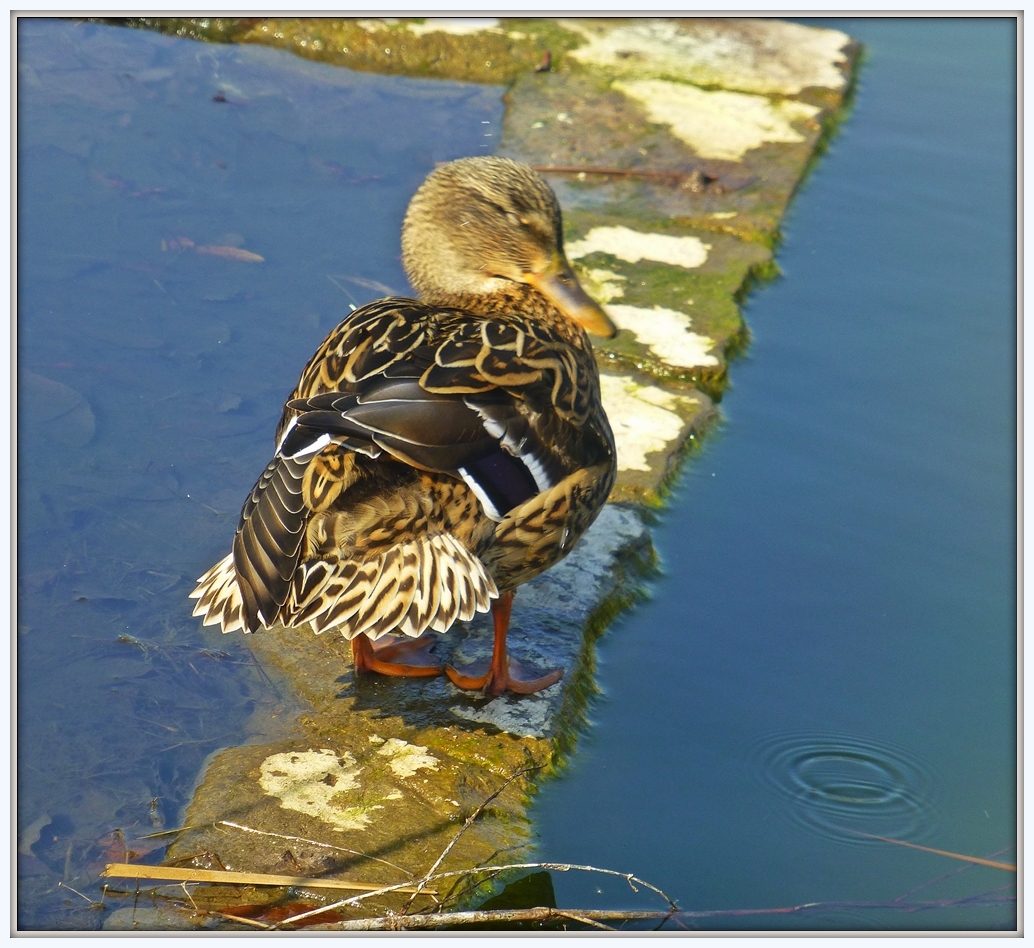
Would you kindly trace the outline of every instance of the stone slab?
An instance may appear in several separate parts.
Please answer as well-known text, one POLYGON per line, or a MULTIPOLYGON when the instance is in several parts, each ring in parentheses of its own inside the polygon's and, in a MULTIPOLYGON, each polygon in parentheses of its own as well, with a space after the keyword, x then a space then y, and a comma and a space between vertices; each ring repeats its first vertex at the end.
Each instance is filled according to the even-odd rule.
MULTIPOLYGON (((401 680, 353 677, 347 642, 331 633, 318 638, 307 629, 276 629, 248 638, 257 659, 296 708, 279 719, 254 721, 254 742, 213 754, 166 861, 202 865, 215 859, 228 868, 357 878, 387 884, 420 876, 487 796, 507 786, 449 854, 447 869, 518 860, 529 851, 526 801, 541 776, 560 767, 576 740, 595 690, 593 644, 613 616, 641 596, 654 559, 642 508, 659 505, 681 460, 716 422, 731 363, 749 342, 739 305, 751 286, 778 273, 772 258, 780 219, 801 179, 844 113, 859 49, 845 34, 764 19, 276 19, 138 19, 117 21, 208 40, 263 43, 350 68, 507 85, 501 153, 529 162, 550 179, 565 211, 565 245, 586 287, 609 308, 621 333, 598 348, 604 402, 617 435, 619 476, 611 502, 568 559, 519 591, 514 607, 512 651, 530 665, 566 668, 562 681, 536 696, 489 698, 457 690, 445 679, 401 680)), ((442 659, 464 663, 491 653, 491 633, 486 616, 453 628, 435 647, 442 659)), ((193 894, 215 905, 241 901, 242 895, 208 887, 193 894)), ((393 909, 396 896, 361 911, 393 909)))

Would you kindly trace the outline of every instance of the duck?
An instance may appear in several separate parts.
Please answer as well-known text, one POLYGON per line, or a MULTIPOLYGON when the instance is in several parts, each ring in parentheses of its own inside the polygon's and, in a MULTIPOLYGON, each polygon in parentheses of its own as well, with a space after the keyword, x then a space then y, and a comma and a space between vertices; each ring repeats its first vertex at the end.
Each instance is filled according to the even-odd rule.
POLYGON ((536 693, 560 681, 564 669, 529 669, 508 654, 507 637, 515 590, 564 558, 599 514, 616 480, 615 436, 602 406, 598 368, 589 334, 609 339, 618 332, 604 310, 583 290, 563 250, 561 205, 547 182, 528 165, 502 157, 478 155, 436 166, 416 192, 405 214, 401 236, 403 266, 418 298, 388 297, 359 306, 331 331, 304 368, 278 422, 273 456, 244 502, 230 553, 198 579, 193 615, 226 632, 309 626, 317 634, 335 630, 350 640, 355 672, 404 677, 447 675, 455 686, 491 695, 536 693), (456 623, 491 611, 494 635, 492 659, 464 667, 438 662, 430 647, 456 623))

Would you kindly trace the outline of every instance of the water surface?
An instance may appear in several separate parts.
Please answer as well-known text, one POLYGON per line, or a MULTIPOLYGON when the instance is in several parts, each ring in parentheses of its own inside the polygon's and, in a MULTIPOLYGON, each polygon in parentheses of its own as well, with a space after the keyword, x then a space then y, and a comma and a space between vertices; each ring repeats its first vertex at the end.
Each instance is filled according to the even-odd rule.
POLYGON ((256 667, 242 638, 202 629, 187 598, 197 575, 226 553, 244 497, 268 459, 281 407, 310 354, 350 307, 408 287, 398 258, 400 225, 407 201, 436 161, 495 151, 503 107, 499 88, 352 73, 260 47, 214 46, 133 30, 55 20, 19 20, 18 239, 19 496, 18 739, 19 923, 26 927, 96 928, 103 918, 58 881, 97 896, 97 871, 111 857, 115 827, 131 838, 179 824, 207 754, 249 738, 247 721, 257 706, 275 714, 286 701, 256 667))
MULTIPOLYGON (((852 114, 793 202, 777 259, 785 277, 754 293, 745 312, 754 336, 748 355, 731 368, 722 429, 689 464, 654 536, 663 564, 651 601, 619 621, 600 646, 602 700, 568 774, 545 787, 534 810, 544 858, 632 871, 658 885, 689 910, 772 908, 814 902, 886 903, 966 864, 858 835, 891 836, 944 850, 1016 862, 1015 233, 1015 34, 1010 20, 952 19, 821 20, 863 41, 867 50, 852 114)), ((784 916, 708 918, 699 927, 1011 928, 1015 891, 1011 873, 973 866, 907 897, 926 902, 985 896, 988 902, 917 911, 853 906, 784 916)), ((631 893, 568 873, 554 878, 561 905, 627 904, 631 893)))

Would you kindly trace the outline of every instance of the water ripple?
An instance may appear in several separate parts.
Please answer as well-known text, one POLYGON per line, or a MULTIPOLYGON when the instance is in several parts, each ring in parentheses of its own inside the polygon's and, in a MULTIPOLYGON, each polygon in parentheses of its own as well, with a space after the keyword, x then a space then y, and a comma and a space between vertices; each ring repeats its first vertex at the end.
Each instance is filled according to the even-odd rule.
POLYGON ((934 825, 935 808, 933 799, 934 779, 928 766, 901 749, 883 743, 836 734, 797 733, 772 736, 753 745, 754 773, 766 788, 775 788, 786 805, 779 809, 794 822, 826 837, 858 844, 877 842, 858 833, 912 840, 925 837, 934 825))

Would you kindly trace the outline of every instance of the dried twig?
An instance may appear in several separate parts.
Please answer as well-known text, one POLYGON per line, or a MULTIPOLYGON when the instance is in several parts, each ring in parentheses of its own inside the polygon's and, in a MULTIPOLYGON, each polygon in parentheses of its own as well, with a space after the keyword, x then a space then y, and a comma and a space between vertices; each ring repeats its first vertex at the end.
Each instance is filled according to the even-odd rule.
MULTIPOLYGON (((226 883, 238 885, 299 886, 315 888, 357 890, 363 892, 380 892, 383 887, 376 884, 310 877, 161 866, 155 866, 125 863, 108 863, 101 874, 105 877, 162 880, 174 882, 226 883)), ((424 888, 401 885, 393 887, 395 891, 417 894, 434 894, 424 888)))
POLYGON ((435 874, 427 879, 427 883, 461 875, 467 875, 474 872, 482 873, 529 869, 543 869, 561 872, 579 871, 603 874, 624 879, 634 892, 638 892, 636 885, 649 889, 665 900, 674 912, 681 911, 678 906, 663 890, 632 874, 585 865, 545 862, 526 863, 478 867, 474 869, 456 870, 435 874))
MULTIPOLYGON (((417 930, 461 926, 551 921, 566 919, 597 928, 605 928, 604 922, 653 921, 663 924, 669 920, 685 930, 684 921, 698 921, 727 918, 818 913, 822 912, 894 909, 910 912, 967 906, 1016 903, 1016 896, 1000 897, 995 894, 1008 886, 988 892, 958 899, 933 900, 921 902, 816 902, 765 908, 688 911, 638 911, 538 908, 504 910, 479 910, 451 913, 438 912, 404 916, 395 914, 326 923, 321 926, 327 930, 375 931, 382 930, 417 930)), ((201 910, 199 914, 223 917, 232 921, 271 931, 301 919, 329 912, 338 906, 321 906, 301 915, 270 924, 221 911, 201 910)), ((147 893, 108 890, 110 894, 129 896, 147 893)), ((351 903, 379 894, 372 892, 345 901, 351 903)), ((158 895, 173 902, 178 900, 158 895)), ((437 876, 461 874, 453 872, 437 876)), ((623 877, 622 873, 611 873, 623 877)))
POLYGON ((600 925, 600 921, 656 920, 669 917, 671 913, 655 911, 570 910, 545 907, 524 909, 493 910, 411 915, 391 915, 329 923, 327 927, 332 930, 353 931, 402 930, 417 930, 469 925, 528 922, 541 922, 553 920, 572 920, 595 927, 610 929, 608 925, 600 925))
POLYGON ((558 915, 572 920, 601 930, 610 931, 617 931, 614 927, 605 924, 582 913, 569 910, 564 910, 556 909, 558 915))
POLYGON ((198 914, 205 914, 223 918, 246 925, 258 928, 264 930, 269 930, 272 926, 266 923, 236 915, 224 911, 212 910, 203 910, 198 914))
MULTIPOLYGON (((687 172, 683 170, 673 171, 627 168, 573 166, 557 165, 533 165, 533 169, 541 173, 568 174, 591 174, 595 175, 637 177, 667 179, 677 179, 687 177, 693 174, 692 170, 687 172)), ((711 180, 716 180, 712 176, 711 180)))
MULTIPOLYGON (((468 818, 452 839, 447 845, 418 884, 418 889, 425 886, 461 837, 488 805, 500 795, 510 784, 523 775, 542 769, 542 765, 531 766, 517 771, 504 781, 502 785, 483 801, 468 818)), ((405 902, 400 914, 407 914, 415 899, 415 895, 405 902)))
MULTIPOLYGON (((716 176, 706 174, 698 169, 682 170, 669 170, 634 168, 598 167, 575 165, 532 165, 533 170, 541 173, 636 177, 673 180, 698 176, 702 178, 708 183, 718 180, 716 176)), ((441 166, 449 162, 435 162, 435 166, 441 166)))
POLYGON ((103 896, 100 902, 90 898, 71 886, 64 882, 59 880, 56 886, 67 889, 88 902, 93 907, 104 907, 103 896))
POLYGON ((966 905, 1014 902, 1016 898, 998 898, 982 895, 961 899, 911 903, 818 902, 770 908, 699 911, 667 911, 570 910, 545 907, 505 910, 478 910, 463 912, 414 915, 390 915, 328 923, 323 930, 346 931, 395 931, 509 923, 546 922, 556 920, 572 920, 598 928, 600 922, 690 920, 797 914, 838 910, 883 909, 911 910, 946 908, 966 905))
MULTIPOLYGON (((972 868, 972 864, 967 864, 956 868, 939 876, 935 877, 924 882, 905 893, 895 898, 894 902, 900 902, 906 899, 910 896, 932 885, 959 874, 972 868)), ((990 858, 1001 855, 1016 847, 1012 845, 995 852, 985 858, 990 858)))
POLYGON ((239 830, 243 832, 282 839, 346 853, 375 861, 401 872, 410 878, 414 878, 414 874, 400 866, 378 857, 371 856, 363 852, 303 837, 266 831, 227 820, 215 821, 214 826, 224 826, 239 830))
POLYGON ((1013 864, 941 850, 912 843, 897 839, 872 834, 852 829, 847 830, 858 835, 930 853, 944 856, 976 864, 1013 872, 1017 872, 1017 866, 1013 864))
MULTIPOLYGON (((572 871, 582 871, 604 874, 624 879, 635 892, 637 884, 656 893, 668 903, 671 908, 666 912, 660 912, 648 916, 659 918, 676 914, 681 911, 673 900, 657 887, 631 874, 589 866, 558 863, 538 862, 531 863, 485 866, 437 873, 420 881, 422 885, 451 878, 479 873, 497 873, 505 871, 529 869, 545 869, 563 872, 572 871)), ((273 927, 291 924, 323 912, 344 908, 354 907, 366 900, 394 892, 407 891, 404 885, 393 885, 347 898, 283 920, 273 927)), ((451 915, 439 913, 439 917, 451 917, 451 915)))
POLYGON ((166 836, 173 835, 183 832, 199 829, 214 825, 213 823, 189 825, 163 830, 138 837, 138 839, 143 840, 155 839, 166 836))

